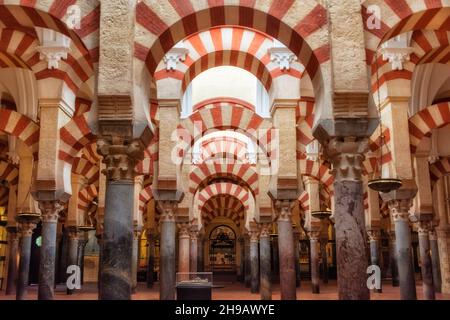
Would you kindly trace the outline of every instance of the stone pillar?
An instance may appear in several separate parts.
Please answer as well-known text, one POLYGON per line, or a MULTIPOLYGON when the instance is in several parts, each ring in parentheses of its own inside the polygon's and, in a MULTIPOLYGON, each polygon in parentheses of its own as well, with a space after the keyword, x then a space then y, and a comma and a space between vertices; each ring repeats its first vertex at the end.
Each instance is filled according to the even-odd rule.
MULTIPOLYGON (((364 153, 368 148, 368 139, 353 137, 333 137, 327 144, 326 153, 332 164, 332 171, 334 178, 334 213, 336 233, 337 265, 337 271, 339 300, 367 300, 371 297, 366 283, 367 279, 366 273, 368 260, 366 254, 367 248, 363 199, 363 186, 361 173, 364 153)), ((345 126, 356 125, 351 123, 345 126)))
POLYGON ((415 281, 411 251, 411 232, 409 224, 409 214, 408 212, 412 204, 412 198, 405 198, 407 199, 395 200, 391 200, 388 202, 389 208, 393 217, 395 225, 396 249, 397 267, 399 276, 400 294, 402 300, 417 300, 416 292, 415 281))
POLYGON ((439 220, 439 225, 436 231, 438 239, 439 256, 441 276, 441 289, 442 293, 450 293, 450 238, 449 209, 449 205, 447 199, 450 192, 449 177, 445 176, 438 180, 435 187, 437 196, 437 205, 439 220))
POLYGON ((102 287, 101 284, 102 265, 102 235, 103 234, 99 233, 97 235, 96 233, 97 243, 100 249, 99 251, 98 270, 97 284, 99 296, 100 296, 101 292, 100 292, 102 287))
POLYGON ((292 213, 291 211, 294 202, 289 200, 277 200, 274 207, 277 213, 278 235, 278 242, 280 277, 281 300, 296 300, 296 282, 295 265, 294 242, 293 230, 291 217, 292 213))
POLYGON ((250 237, 250 260, 251 282, 251 293, 258 293, 259 289, 259 249, 258 245, 259 235, 259 231, 255 230, 251 230, 249 233, 250 237))
MULTIPOLYGON (((370 257, 371 265, 375 265, 381 268, 380 259, 379 241, 380 237, 380 230, 372 229, 367 231, 369 239, 370 253, 370 257)), ((383 292, 381 286, 380 289, 375 289, 375 292, 379 293, 383 292)))
POLYGON ((272 300, 271 275, 271 264, 270 229, 271 224, 261 224, 259 238, 260 242, 259 246, 260 264, 260 290, 261 300, 272 300))
POLYGON ((250 239, 248 235, 246 235, 245 238, 244 242, 245 244, 245 273, 244 277, 245 287, 250 288, 251 286, 251 267, 250 248, 250 239))
POLYGON ((419 222, 419 226, 418 230, 419 236, 419 242, 420 260, 423 286, 424 300, 435 300, 435 294, 433 280, 433 275, 431 255, 430 248, 429 233, 430 229, 430 222, 421 221, 423 222, 419 222))
POLYGON ((42 213, 42 233, 41 231, 42 243, 40 253, 39 279, 38 296, 38 300, 53 300, 54 293, 55 273, 56 242, 57 232, 57 225, 59 212, 63 210, 63 205, 60 201, 54 200, 52 201, 39 201, 39 207, 42 213))
POLYGON ((245 250, 244 246, 245 244, 243 235, 238 238, 239 243, 240 261, 238 272, 238 281, 244 283, 245 265, 244 261, 245 259, 245 250))
POLYGON ((26 300, 28 291, 29 279, 29 273, 31 253, 32 237, 33 231, 36 227, 39 220, 38 215, 19 215, 18 220, 20 227, 21 238, 20 253, 19 272, 17 282, 16 300, 26 300))
MULTIPOLYGON (((79 240, 81 233, 78 229, 78 228, 73 226, 68 228, 69 235, 68 252, 68 265, 77 265, 79 268, 80 266, 78 263, 78 246, 79 240)), ((67 289, 67 294, 70 295, 74 292, 68 288, 67 289)))
POLYGON ((441 289, 442 283, 441 279, 440 262, 439 254, 438 241, 436 231, 434 228, 430 230, 429 237, 430 243, 431 257, 432 263, 433 279, 434 289, 436 293, 441 293, 441 289))
POLYGON ((172 201, 158 201, 158 205, 160 206, 161 210, 160 223, 161 227, 160 246, 160 264, 159 268, 160 272, 160 300, 175 300, 175 287, 176 281, 175 277, 176 273, 175 268, 175 259, 176 261, 175 252, 176 228, 175 216, 178 202, 172 201))
POLYGON ((300 265, 299 258, 300 260, 299 248, 300 232, 298 229, 294 229, 294 249, 295 261, 296 281, 296 287, 300 287, 301 283, 301 274, 300 265))
POLYGON ((103 156, 103 161, 106 166, 105 172, 106 176, 105 207, 102 237, 102 256, 101 275, 99 295, 99 300, 130 300, 132 289, 132 259, 134 226, 133 225, 134 203, 134 181, 136 174, 134 170, 136 163, 143 155, 143 147, 138 141, 123 137, 126 133, 120 135, 102 136, 97 143, 99 154, 103 156))
POLYGON ((18 273, 18 265, 19 243, 19 235, 18 228, 14 226, 9 226, 11 227, 7 227, 8 237, 8 263, 6 287, 5 294, 8 295, 12 295, 16 293, 16 285, 18 273))
POLYGON ((139 248, 139 235, 140 231, 139 230, 135 228, 133 234, 132 256, 132 261, 131 259, 132 265, 131 271, 132 283, 132 293, 135 293, 137 289, 137 276, 138 268, 139 248))
POLYGON ((314 294, 318 294, 320 293, 320 289, 319 266, 319 240, 320 232, 316 231, 310 231, 312 232, 308 232, 308 233, 310 240, 310 246, 311 268, 311 277, 312 293, 314 294))
MULTIPOLYGON (((178 236, 179 242, 178 251, 179 249, 178 256, 178 273, 189 273, 190 262, 189 260, 190 246, 189 223, 179 223, 179 231, 178 236)), ((183 279, 190 279, 186 275, 183 279)))
POLYGON ((146 281, 147 285, 147 288, 152 288, 154 283, 153 272, 154 274, 154 262, 155 242, 155 237, 151 232, 151 230, 147 230, 148 253, 147 270, 147 277, 146 281))
POLYGON ((205 239, 203 234, 202 233, 199 237, 198 242, 198 261, 197 268, 198 272, 204 272, 204 247, 205 239))
POLYGON ((389 249, 390 263, 389 261, 391 275, 392 279, 392 286, 394 287, 398 287, 399 285, 398 270, 397 255, 396 242, 395 231, 390 231, 389 234, 389 249))
POLYGON ((189 231, 190 239, 190 243, 189 247, 190 251, 189 256, 190 265, 189 266, 189 272, 194 273, 198 272, 197 271, 198 263, 198 237, 199 233, 197 225, 192 225, 189 231))
POLYGON ((275 277, 279 278, 279 265, 280 267, 279 258, 279 254, 278 247, 279 249, 278 242, 278 235, 277 235, 272 238, 272 244, 273 262, 272 279, 273 281, 275 277))
POLYGON ((84 282, 84 264, 85 248, 88 241, 85 237, 87 236, 87 233, 83 233, 80 237, 78 241, 77 265, 80 267, 81 277, 81 283, 83 286, 84 282))

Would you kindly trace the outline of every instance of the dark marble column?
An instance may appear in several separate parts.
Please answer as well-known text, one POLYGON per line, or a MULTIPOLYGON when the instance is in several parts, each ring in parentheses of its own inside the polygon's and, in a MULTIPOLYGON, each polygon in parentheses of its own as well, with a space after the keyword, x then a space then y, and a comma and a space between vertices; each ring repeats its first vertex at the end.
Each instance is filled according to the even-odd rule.
MULTIPOLYGON (((77 229, 78 228, 74 226, 68 228, 69 235, 68 250, 68 266, 72 265, 76 265, 80 267, 78 263, 78 249, 79 239, 81 235, 81 232, 77 229)), ((72 294, 74 290, 67 288, 66 290, 68 295, 72 294)))
POLYGON ((189 232, 190 238, 189 251, 190 249, 189 257, 189 261, 190 263, 189 268, 189 272, 191 273, 195 273, 197 272, 198 260, 198 234, 199 234, 197 225, 192 225, 189 232))
POLYGON ((19 214, 17 219, 19 223, 20 227, 21 239, 20 249, 19 272, 17 281, 16 300, 26 300, 28 291, 29 279, 29 274, 31 253, 32 237, 33 231, 36 227, 39 220, 38 215, 31 215, 25 214, 21 215, 19 214))
POLYGON ((202 235, 199 235, 198 244, 198 258, 197 271, 200 272, 204 272, 204 244, 205 242, 204 235, 200 234, 202 235))
POLYGON ((250 258, 251 280, 251 293, 258 293, 259 291, 259 249, 258 245, 259 233, 258 231, 250 231, 250 258))
POLYGON ((8 235, 8 243, 9 247, 8 258, 8 269, 5 294, 8 295, 12 295, 16 293, 16 285, 18 273, 18 265, 19 243, 19 233, 17 227, 13 226, 14 227, 7 227, 8 235))
POLYGON ((366 271, 368 266, 364 208, 363 202, 362 165, 364 158, 364 153, 368 148, 368 139, 353 137, 334 137, 327 143, 326 153, 332 164, 332 171, 334 178, 334 214, 336 233, 337 269, 339 300, 370 300, 370 293, 366 283, 367 279, 366 271))
POLYGON ((279 254, 278 247, 279 249, 278 242, 278 235, 277 235, 273 237, 272 238, 272 247, 273 261, 272 280, 275 278, 279 279, 279 265, 280 267, 279 258, 279 254))
POLYGON ((77 260, 77 264, 80 268, 81 275, 81 283, 83 286, 84 282, 84 264, 85 248, 88 241, 85 237, 87 236, 87 233, 82 233, 78 241, 77 260))
POLYGON ((299 230, 294 230, 294 249, 295 261, 296 281, 296 287, 300 287, 301 283, 300 261, 298 260, 300 259, 299 246, 300 234, 299 230))
POLYGON ((396 232, 393 231, 389 232, 389 249, 390 263, 389 261, 391 275, 392 279, 392 286, 394 287, 398 287, 399 285, 398 270, 397 255, 396 242, 395 233, 396 232))
POLYGON ((430 245, 431 255, 433 274, 433 280, 434 288, 436 293, 441 293, 442 282, 441 278, 440 261, 438 243, 437 239, 437 235, 435 230, 434 228, 430 231, 429 235, 430 245))
POLYGON ((281 300, 296 300, 296 281, 295 264, 294 241, 292 222, 291 220, 293 201, 287 200, 276 200, 274 206, 277 212, 278 236, 278 243, 280 278, 281 300))
POLYGON ((97 284, 99 296, 100 296, 100 292, 102 287, 101 284, 102 265, 102 233, 96 233, 97 243, 100 249, 99 251, 98 264, 98 271, 97 284))
POLYGON ((320 288, 319 265, 319 241, 320 231, 312 231, 308 233, 310 240, 310 246, 311 268, 311 286, 313 294, 320 294, 320 288))
POLYGON ((154 279, 153 277, 154 271, 154 267, 155 237, 150 230, 147 230, 148 253, 147 270, 147 277, 146 281, 147 285, 147 288, 152 288, 154 283, 154 279))
POLYGON ((60 246, 60 254, 58 263, 59 265, 58 271, 59 277, 59 282, 61 283, 65 283, 67 278, 67 272, 66 274, 68 263, 68 230, 66 229, 65 228, 61 235, 61 238, 59 246, 60 246))
POLYGON ((260 290, 261 300, 272 300, 271 273, 271 261, 270 224, 261 224, 261 229, 259 237, 260 239, 259 249, 260 261, 260 290))
POLYGON ((412 204, 412 199, 403 199, 401 200, 392 200, 388 202, 395 225, 396 249, 397 266, 399 275, 400 295, 402 300, 417 300, 412 257, 411 250, 411 232, 409 224, 409 210, 412 204))
POLYGON ((323 277, 322 282, 325 284, 329 283, 328 282, 328 270, 327 251, 326 251, 328 240, 327 238, 321 238, 320 241, 320 252, 322 264, 323 277))
POLYGON ((39 201, 39 206, 42 212, 42 233, 41 231, 42 243, 40 253, 39 279, 38 296, 38 300, 53 300, 54 293, 55 273, 56 242, 57 232, 57 225, 59 212, 63 209, 63 204, 59 201, 39 201))
MULTIPOLYGON (((371 229, 371 230, 366 231, 368 232, 370 251, 370 257, 371 265, 375 265, 381 268, 380 259, 379 244, 380 234, 380 230, 371 229)), ((381 286, 380 289, 375 289, 375 292, 379 293, 383 292, 381 286)))
POLYGON ((175 214, 178 203, 173 201, 161 201, 157 203, 161 208, 160 224, 161 226, 160 251, 160 264, 159 268, 160 272, 160 300, 175 300, 176 271, 175 268, 176 254, 175 250, 176 232, 175 214))
POLYGON ((245 254, 244 241, 244 237, 240 236, 238 240, 239 242, 240 261, 239 267, 238 270, 238 281, 243 283, 244 282, 245 264, 244 260, 245 254))
POLYGON ((139 248, 139 244, 140 230, 139 230, 135 228, 133 234, 133 241, 132 262, 131 274, 132 280, 132 293, 136 293, 137 287, 137 276, 138 268, 139 248))
POLYGON ((244 277, 245 287, 250 288, 251 286, 251 267, 250 248, 250 239, 248 235, 246 235, 245 238, 244 242, 245 244, 245 273, 244 277))
POLYGON ((423 284, 422 284, 424 296, 424 300, 435 300, 435 292, 434 290, 433 279, 432 262, 431 257, 429 236, 430 226, 430 222, 426 221, 422 221, 424 222, 419 222, 419 226, 418 230, 419 236, 419 245, 422 279, 423 284))

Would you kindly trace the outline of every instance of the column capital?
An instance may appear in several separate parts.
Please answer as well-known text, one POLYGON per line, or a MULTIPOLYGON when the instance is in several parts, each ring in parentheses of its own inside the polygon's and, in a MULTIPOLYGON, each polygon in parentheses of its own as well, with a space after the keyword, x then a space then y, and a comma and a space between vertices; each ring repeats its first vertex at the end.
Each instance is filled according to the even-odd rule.
POLYGON ((79 240, 81 235, 81 231, 76 227, 69 227, 68 230, 68 234, 69 238, 71 241, 75 241, 79 240))
POLYGON ((262 238, 270 238, 270 233, 272 224, 270 223, 260 223, 259 226, 260 234, 259 232, 259 237, 262 238))
POLYGON ((199 232, 198 225, 192 223, 189 229, 189 235, 191 240, 197 240, 199 236, 200 230, 199 232))
POLYGON ((365 158, 364 154, 368 149, 368 145, 369 139, 366 137, 360 137, 348 136, 346 137, 333 137, 327 142, 325 150, 326 151, 326 155, 332 163, 332 172, 337 182, 346 181, 362 181, 362 164, 365 158))
POLYGON ((179 234, 179 238, 190 238, 190 232, 189 234, 190 228, 190 227, 189 223, 183 222, 179 223, 178 222, 179 234))
POLYGON ((312 230, 313 231, 308 231, 308 235, 310 239, 310 240, 314 241, 318 241, 321 233, 320 231, 312 230))
POLYGON ((430 241, 437 241, 437 233, 435 228, 431 228, 433 229, 430 229, 429 233, 429 237, 430 241))
POLYGON ((160 200, 156 202, 161 212, 160 221, 160 222, 167 221, 171 221, 175 222, 175 217, 178 206, 178 201, 168 200, 160 200))
POLYGON ((22 237, 31 237, 33 231, 37 226, 40 220, 39 216, 36 214, 20 214, 22 215, 18 215, 16 219, 17 219, 19 225, 19 229, 22 237))
POLYGON ((417 224, 418 228, 418 232, 419 236, 429 236, 429 232, 432 230, 432 226, 430 222, 428 221, 419 221, 417 224))
POLYGON ((292 216, 292 209, 295 203, 295 201, 291 200, 275 200, 274 203, 274 207, 278 222, 279 221, 289 221, 290 223, 292 216))
POLYGON ((58 222, 59 214, 64 208, 64 204, 62 201, 58 200, 50 200, 46 201, 45 200, 41 201, 37 201, 40 209, 42 213, 42 221, 45 223, 56 223, 58 222))
POLYGON ((410 217, 409 210, 413 203, 413 199, 409 198, 410 199, 397 199, 389 200, 388 202, 388 206, 390 210, 393 217, 394 221, 404 220, 409 221, 409 215, 410 217))
POLYGON ((260 234, 259 230, 255 229, 248 232, 248 233, 250 237, 250 242, 258 242, 259 238, 259 234, 260 234))
POLYGON ((367 233, 370 241, 378 241, 380 239, 381 235, 381 231, 377 229, 370 229, 366 231, 368 232, 367 233))

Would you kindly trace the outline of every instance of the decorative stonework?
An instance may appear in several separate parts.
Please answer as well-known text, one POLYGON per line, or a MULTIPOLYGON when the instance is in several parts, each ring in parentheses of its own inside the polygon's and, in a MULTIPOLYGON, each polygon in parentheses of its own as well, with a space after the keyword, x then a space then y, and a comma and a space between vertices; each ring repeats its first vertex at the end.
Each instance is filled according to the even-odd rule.
POLYGON ((194 224, 190 226, 189 231, 189 235, 191 240, 198 240, 199 234, 198 225, 194 224))
POLYGON ((175 217, 176 211, 178 207, 178 201, 168 200, 160 200, 162 201, 157 201, 157 204, 161 212, 160 218, 160 222, 167 222, 172 221, 170 222, 175 222, 175 217))
POLYGON ((403 220, 409 221, 409 210, 411 207, 413 202, 412 199, 402 199, 400 200, 392 200, 388 201, 388 206, 390 210, 393 217, 394 221, 403 220))
POLYGON ((73 228, 69 228, 69 232, 68 235, 70 240, 73 241, 78 241, 80 239, 81 233, 76 227, 71 227, 73 228))
POLYGON ((190 227, 188 223, 179 223, 178 225, 179 231, 178 236, 179 234, 179 238, 190 238, 190 227))
POLYGON ((21 236, 24 237, 31 237, 33 233, 33 231, 37 226, 37 224, 33 222, 22 222, 19 224, 20 228, 21 236))
POLYGON ((437 233, 435 228, 432 228, 429 232, 429 240, 432 241, 437 241, 438 237, 437 238, 437 233))
POLYGON ((371 230, 367 230, 367 234, 368 234, 369 241, 378 241, 380 239, 381 235, 381 231, 379 230, 373 229, 369 229, 371 230))
POLYGON ((332 171, 336 182, 347 181, 361 181, 362 177, 363 162, 365 158, 364 155, 368 148, 368 138, 345 137, 343 138, 334 138, 329 141, 327 147, 327 155, 332 164, 332 171))
POLYGON ((259 237, 262 238, 268 238, 270 237, 271 225, 272 224, 266 223, 261 223, 259 226, 260 230, 259 237))
POLYGON ((36 32, 40 41, 41 45, 35 49, 40 53, 40 60, 45 60, 48 65, 48 69, 59 69, 59 64, 62 59, 66 60, 70 51, 71 39, 68 37, 62 34, 50 29, 36 27, 36 32))
POLYGON ((137 162, 143 158, 143 146, 139 140, 133 140, 129 142, 120 137, 113 137, 109 138, 100 138, 97 143, 98 150, 99 154, 103 156, 103 161, 107 168, 102 172, 108 177, 106 178, 113 181, 124 180, 133 181, 136 175, 135 168, 137 162))
POLYGON ((413 47, 409 47, 409 41, 410 35, 406 34, 402 34, 384 43, 382 46, 381 52, 382 52, 384 61, 389 61, 391 64, 392 70, 403 70, 405 62, 410 60, 410 55, 413 51, 413 47))
POLYGON ((64 209, 64 205, 61 201, 57 200, 50 200, 48 201, 39 201, 39 207, 42 213, 42 221, 45 223, 57 223, 59 217, 59 213, 64 209))
POLYGON ((314 230, 312 231, 308 231, 308 236, 311 241, 318 241, 320 237, 321 233, 322 232, 314 230))
POLYGON ((250 237, 250 242, 257 242, 259 241, 259 237, 260 233, 259 230, 252 230, 248 232, 248 233, 250 237))
POLYGON ((419 236, 424 236, 428 237, 431 229, 431 225, 429 221, 419 221, 418 224, 418 232, 419 236))
POLYGON ((270 57, 271 61, 279 65, 280 70, 284 71, 286 70, 290 70, 290 67, 292 63, 298 60, 297 56, 290 51, 287 47, 282 47, 274 46, 273 48, 269 49, 270 57))
POLYGON ((189 50, 185 48, 182 42, 178 44, 173 48, 164 56, 163 60, 166 65, 166 70, 169 71, 173 71, 177 69, 178 62, 182 62, 186 60, 186 56, 189 54, 189 50))
POLYGON ((292 210, 293 206, 295 203, 295 201, 289 200, 276 200, 274 203, 274 207, 278 221, 291 221, 292 215, 292 210))

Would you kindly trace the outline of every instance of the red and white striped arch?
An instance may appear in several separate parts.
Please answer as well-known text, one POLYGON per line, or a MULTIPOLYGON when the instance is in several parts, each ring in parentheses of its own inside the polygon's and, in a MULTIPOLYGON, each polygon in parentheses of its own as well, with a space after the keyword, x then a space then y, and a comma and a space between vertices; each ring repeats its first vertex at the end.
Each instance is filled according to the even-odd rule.
POLYGON ((146 206, 149 201, 153 198, 153 195, 151 185, 147 185, 149 186, 145 186, 141 191, 139 195, 139 210, 141 213, 145 212, 146 206))
POLYGON ((81 115, 85 113, 90 111, 92 106, 92 101, 85 99, 77 97, 75 101, 75 110, 74 117, 80 116, 81 115))
POLYGON ((317 161, 309 160, 304 156, 298 160, 298 164, 300 167, 300 171, 302 175, 311 176, 318 180, 328 189, 332 189, 332 185, 334 181, 334 179, 330 171, 329 167, 322 163, 319 164, 317 161))
POLYGON ((232 196, 241 201, 244 206, 244 209, 247 210, 249 209, 249 202, 250 198, 249 191, 239 185, 228 182, 223 182, 219 183, 216 183, 209 185, 205 188, 201 190, 198 196, 198 200, 197 207, 201 211, 206 202, 213 197, 220 195, 227 195, 232 196))
POLYGON ((91 142, 84 147, 81 152, 82 152, 83 157, 87 159, 90 162, 95 165, 98 165, 101 159, 101 157, 97 152, 97 143, 95 142, 91 142))
POLYGON ((436 162, 431 165, 430 166, 430 178, 432 182, 433 185, 442 177, 447 175, 450 174, 450 158, 446 157, 448 158, 443 158, 436 162))
POLYGON ((19 171, 17 167, 14 165, 6 161, 2 160, 0 160, 0 180, 5 181, 6 181, 11 185, 16 185, 18 182, 19 171))
POLYGON ((78 158, 75 158, 72 164, 72 173, 74 173, 82 176, 86 178, 87 179, 89 184, 92 184, 99 180, 99 167, 86 159, 81 157, 76 157, 78 158))
POLYGON ((16 137, 20 140, 24 142, 30 149, 35 159, 38 159, 39 143, 40 126, 37 124, 29 118, 22 114, 11 110, 5 109, 0 108, 0 130, 6 133, 16 137))
POLYGON ((298 107, 296 111, 297 125, 297 159, 301 159, 306 150, 306 146, 312 142, 315 138, 313 136, 314 110, 315 112, 315 99, 312 97, 302 97, 298 103, 298 107))
POLYGON ((89 209, 93 200, 98 196, 98 187, 93 184, 91 184, 79 192, 79 196, 78 209, 80 214, 86 213, 89 209))
POLYGON ((202 141, 200 150, 201 154, 198 159, 201 163, 218 156, 225 156, 223 155, 231 156, 232 158, 242 162, 246 162, 247 160, 246 156, 248 152, 247 144, 239 139, 225 136, 221 137, 216 137, 208 139, 202 141))
POLYGON ((193 112, 195 112, 203 108, 210 109, 208 108, 219 107, 226 107, 230 106, 244 107, 252 111, 253 112, 255 112, 255 106, 251 104, 246 101, 236 98, 228 97, 216 97, 214 98, 208 99, 198 103, 197 104, 193 106, 193 112))
POLYGON ((301 78, 304 68, 299 62, 292 62, 290 70, 282 71, 277 63, 272 62, 269 51, 273 46, 273 38, 254 30, 238 27, 219 27, 195 34, 187 38, 183 42, 184 46, 189 50, 186 60, 178 64, 176 71, 167 71, 164 63, 160 63, 155 74, 155 79, 158 80, 170 77, 183 81, 182 88, 184 91, 190 83, 197 75, 210 68, 226 65, 239 67, 248 71, 261 81, 268 91, 274 78, 285 75, 301 78))
POLYGON ((206 225, 213 221, 217 217, 223 217, 228 218, 234 222, 239 227, 242 219, 243 221, 245 214, 245 206, 240 200, 233 196, 229 195, 219 195, 211 198, 203 205, 201 213, 202 217, 202 221, 204 225, 206 225))
POLYGON ((147 2, 140 2, 136 7, 136 16, 138 39, 135 43, 135 55, 140 61, 145 61, 150 74, 154 73, 163 57, 175 44, 193 34, 219 26, 239 26, 257 30, 277 39, 288 47, 299 59, 313 79, 318 78, 321 82, 320 64, 329 61, 330 56, 326 9, 315 0, 296 1, 292 0, 261 0, 236 2, 227 0, 213 1, 179 0, 164 0, 153 6, 147 2))
POLYGON ((381 43, 403 33, 411 31, 424 29, 431 30, 450 30, 450 8, 446 0, 416 0, 412 1, 406 0, 367 0, 362 5, 362 14, 365 30, 367 62, 370 66, 374 61, 375 53, 381 43), (375 5, 379 7, 381 11, 379 23, 381 28, 368 28, 370 27, 373 16, 366 11, 371 5, 375 5))
POLYGON ((231 164, 202 164, 194 167, 189 174, 189 191, 194 195, 198 189, 198 187, 208 179, 219 177, 228 177, 232 178, 234 177, 239 179, 246 183, 255 195, 259 193, 258 180, 258 175, 253 165, 245 164, 238 164, 235 163, 231 164))
POLYGON ((409 125, 410 141, 411 151, 414 155, 423 137, 431 133, 431 130, 438 128, 450 123, 450 102, 445 102, 426 107, 414 115, 409 119, 409 125))

